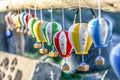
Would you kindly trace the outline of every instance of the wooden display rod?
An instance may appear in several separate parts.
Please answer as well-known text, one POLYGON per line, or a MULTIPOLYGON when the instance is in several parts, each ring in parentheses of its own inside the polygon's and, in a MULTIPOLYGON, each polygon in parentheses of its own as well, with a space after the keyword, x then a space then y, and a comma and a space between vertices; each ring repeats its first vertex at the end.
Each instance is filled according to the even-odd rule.
MULTIPOLYGON (((1 0, 0 3, 0 12, 3 12, 11 10, 27 9, 31 8, 33 9, 37 9, 35 8, 40 9, 50 9, 52 7, 54 9, 61 9, 62 7, 62 0, 1 0)), ((101 0, 101 6, 102 10, 107 11, 114 12, 118 12, 120 11, 120 7, 119 3, 120 5, 120 0, 101 0)), ((98 5, 98 0, 81 0, 81 7, 84 8, 89 8, 96 9, 98 8, 97 3, 98 5)), ((64 8, 70 9, 74 9, 78 8, 79 2, 78 0, 63 0, 64 4, 64 8)))

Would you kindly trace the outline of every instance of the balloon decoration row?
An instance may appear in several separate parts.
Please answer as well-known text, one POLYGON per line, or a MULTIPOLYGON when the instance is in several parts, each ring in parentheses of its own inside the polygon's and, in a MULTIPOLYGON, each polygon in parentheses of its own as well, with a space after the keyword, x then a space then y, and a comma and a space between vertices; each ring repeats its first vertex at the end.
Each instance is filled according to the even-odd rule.
MULTIPOLYGON (((34 44, 34 48, 37 48, 41 54, 45 54, 49 51, 45 48, 44 43, 47 43, 48 46, 52 46, 53 49, 49 52, 49 56, 52 57, 57 57, 59 53, 60 55, 60 57, 65 58, 65 59, 71 55, 71 52, 74 47, 75 51, 75 54, 78 55, 82 55, 82 63, 78 66, 78 70, 81 71, 87 71, 89 70, 89 66, 84 60, 84 55, 87 55, 92 43, 94 43, 95 47, 95 48, 99 48, 99 56, 95 59, 96 66, 97 65, 104 65, 105 61, 105 60, 101 55, 101 50, 100 48, 105 47, 107 46, 109 41, 112 34, 112 25, 110 21, 111 20, 106 19, 101 17, 100 8, 99 11, 99 17, 91 20, 87 25, 87 23, 83 23, 81 18, 81 14, 80 1, 79 4, 80 22, 81 23, 75 23, 70 27, 68 31, 66 30, 64 30, 64 8, 62 8, 63 21, 63 25, 60 25, 58 22, 52 21, 52 11, 51 14, 51 22, 49 22, 42 20, 42 9, 41 12, 41 20, 38 20, 37 16, 36 15, 36 10, 34 15, 26 12, 19 13, 13 12, 9 12, 5 17, 6 22, 7 26, 6 35, 7 38, 11 37, 11 28, 14 29, 16 29, 16 32, 25 34, 32 35, 33 38, 36 38, 36 43, 34 44)), ((70 70, 69 64, 67 64, 66 61, 64 65, 63 63, 62 70, 66 71, 69 70, 70 70)), ((100 2, 99 5, 97 6, 100 6, 100 2)))

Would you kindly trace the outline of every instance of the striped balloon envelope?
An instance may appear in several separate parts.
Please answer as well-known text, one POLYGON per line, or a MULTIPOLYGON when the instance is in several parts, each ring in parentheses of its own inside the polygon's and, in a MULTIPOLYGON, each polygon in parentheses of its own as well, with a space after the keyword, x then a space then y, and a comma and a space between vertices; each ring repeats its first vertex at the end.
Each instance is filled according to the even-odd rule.
POLYGON ((91 20, 88 25, 88 30, 90 34, 92 39, 95 46, 96 47, 100 47, 98 48, 102 47, 106 47, 109 41, 112 34, 112 24, 109 20, 102 18, 98 19, 100 18, 96 18, 92 20, 91 20))
POLYGON ((43 25, 47 22, 41 21, 36 21, 33 26, 33 31, 36 38, 37 42, 46 42, 46 40, 43 35, 42 29, 43 25))
POLYGON ((32 18, 34 18, 34 15, 32 14, 26 13, 24 17, 24 22, 27 28, 28 28, 28 21, 32 18))
POLYGON ((15 24, 17 28, 20 28, 21 27, 20 18, 20 14, 17 14, 14 19, 15 20, 15 24))
POLYGON ((44 33, 45 33, 47 41, 48 41, 48 45, 54 45, 53 41, 53 37, 55 34, 57 32, 62 30, 62 27, 59 23, 55 22, 50 22, 44 26, 46 26, 46 29, 44 33))
POLYGON ((37 19, 35 18, 31 18, 28 22, 28 27, 31 33, 32 33, 32 37, 35 37, 33 29, 33 26, 37 19))
POLYGON ((11 16, 13 13, 14 12, 9 12, 8 15, 10 23, 10 26, 12 26, 12 22, 13 24, 11 16))
MULTIPOLYGON (((46 26, 48 23, 47 22, 43 25, 42 29, 44 38, 45 38, 48 43, 47 38, 46 31, 46 26)), ((48 44, 48 45, 49 45, 50 44, 48 44)))
POLYGON ((76 23, 78 24, 73 24, 70 28, 68 32, 69 32, 69 39, 72 45, 76 52, 76 54, 82 55, 87 54, 88 54, 88 51, 91 46, 92 42, 92 41, 88 32, 88 30, 87 23, 76 23))
POLYGON ((66 31, 61 31, 57 32, 54 36, 54 45, 56 49, 59 53, 61 57, 69 57, 71 53, 72 49, 72 46, 69 40, 68 36, 68 32, 66 31))
POLYGON ((6 15, 5 16, 5 21, 7 25, 7 26, 11 24, 8 14, 6 15))
POLYGON ((14 25, 16 25, 16 21, 15 18, 17 14, 15 11, 11 16, 12 20, 14 25))
POLYGON ((23 20, 24 22, 24 17, 26 13, 24 12, 23 11, 20 15, 20 17, 21 27, 24 27, 24 23, 23 20))

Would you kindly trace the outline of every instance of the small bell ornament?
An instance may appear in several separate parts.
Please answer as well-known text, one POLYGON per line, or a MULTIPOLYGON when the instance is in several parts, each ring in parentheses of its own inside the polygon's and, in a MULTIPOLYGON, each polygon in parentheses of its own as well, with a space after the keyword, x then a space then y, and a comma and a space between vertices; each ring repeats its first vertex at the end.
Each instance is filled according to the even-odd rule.
POLYGON ((75 50, 75 54, 80 55, 82 55, 82 63, 78 66, 78 70, 81 71, 88 71, 89 69, 89 65, 85 63, 84 59, 84 55, 87 55, 88 53, 89 48, 91 47, 92 41, 89 35, 87 28, 88 28, 86 23, 77 23, 75 24, 74 24, 70 27, 69 32, 69 38, 72 45, 75 50))
MULTIPOLYGON (((66 31, 60 31, 56 33, 54 37, 54 45, 58 52, 59 52, 60 56, 60 57, 65 58, 65 59, 71 55, 72 47, 72 46, 69 40, 68 36, 68 32, 66 31)), ((70 68, 68 64, 66 63, 66 59, 65 62, 62 67, 63 72, 64 71, 66 71, 70 70, 70 68)))
POLYGON ((40 53, 42 54, 46 54, 47 52, 47 50, 44 45, 44 41, 45 43, 46 41, 43 35, 42 28, 42 26, 47 22, 41 21, 36 21, 33 27, 34 34, 36 38, 37 42, 42 43, 42 46, 39 50, 40 53))
POLYGON ((45 32, 46 36, 48 45, 51 45, 53 47, 52 51, 49 52, 49 56, 52 57, 57 57, 58 56, 58 52, 55 50, 54 45, 53 38, 55 34, 56 32, 57 34, 57 32, 62 30, 62 27, 59 23, 55 22, 49 22, 49 23, 45 25, 46 27, 46 31, 45 29, 46 34, 45 32))
POLYGON ((107 47, 109 41, 111 36, 112 36, 112 24, 110 20, 103 18, 96 18, 92 20, 91 20, 88 25, 88 30, 90 34, 93 41, 95 47, 98 48, 99 48, 99 55, 96 59, 95 61, 96 65, 104 65, 105 61, 105 60, 101 55, 101 48, 106 47, 107 47))

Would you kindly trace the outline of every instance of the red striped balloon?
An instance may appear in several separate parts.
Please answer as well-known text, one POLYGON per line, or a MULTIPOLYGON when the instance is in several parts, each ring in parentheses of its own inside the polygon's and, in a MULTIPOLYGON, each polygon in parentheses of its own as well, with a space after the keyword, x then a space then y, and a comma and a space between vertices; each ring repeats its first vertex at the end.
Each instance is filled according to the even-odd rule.
POLYGON ((54 45, 56 49, 59 53, 61 57, 69 57, 71 53, 72 49, 72 46, 69 40, 68 36, 68 32, 66 31, 60 31, 56 33, 54 37, 54 45))

